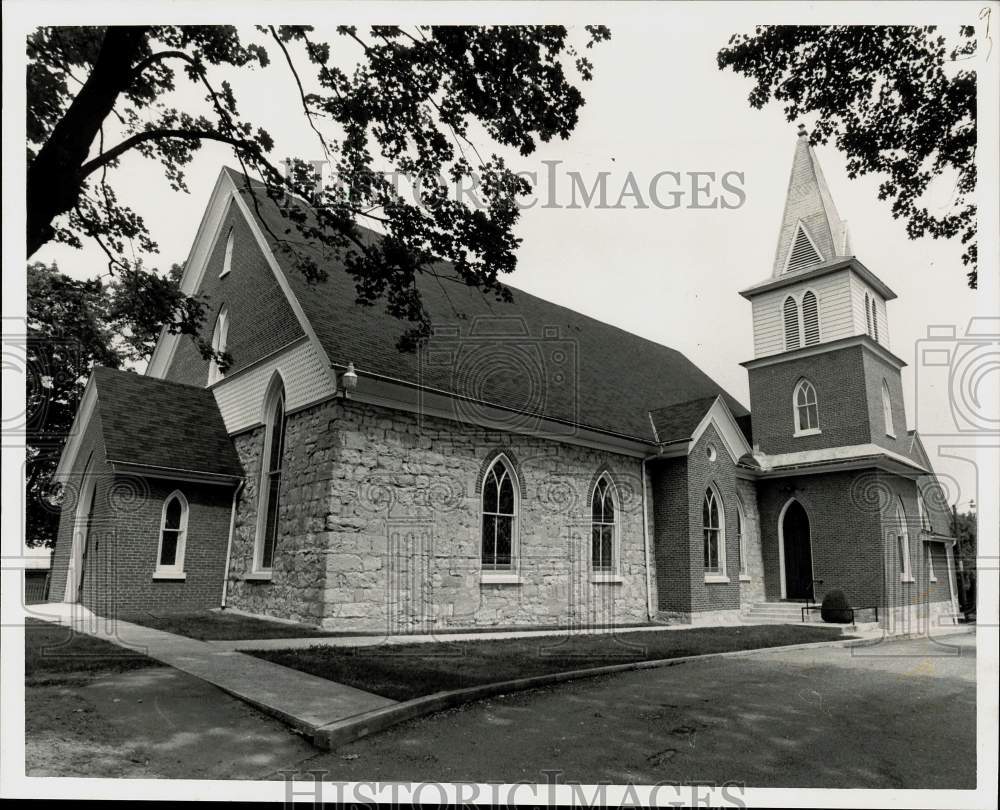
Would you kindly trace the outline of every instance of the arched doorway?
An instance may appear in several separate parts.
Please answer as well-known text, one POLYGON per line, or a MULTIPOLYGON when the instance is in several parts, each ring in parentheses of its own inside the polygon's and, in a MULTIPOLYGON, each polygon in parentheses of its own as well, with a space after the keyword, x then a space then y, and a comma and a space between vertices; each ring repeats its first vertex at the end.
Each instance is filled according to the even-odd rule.
POLYGON ((780 530, 782 570, 782 584, 783 596, 788 599, 801 600, 813 598, 813 576, 809 520, 806 511, 798 501, 793 499, 786 504, 779 521, 780 530))

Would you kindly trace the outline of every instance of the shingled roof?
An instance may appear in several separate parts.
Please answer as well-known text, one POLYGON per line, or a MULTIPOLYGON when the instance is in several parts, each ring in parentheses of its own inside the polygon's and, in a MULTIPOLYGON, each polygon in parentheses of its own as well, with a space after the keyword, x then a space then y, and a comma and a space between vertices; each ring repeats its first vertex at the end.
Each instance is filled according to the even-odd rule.
MULTIPOLYGON (((460 281, 446 262, 433 267, 440 277, 418 276, 418 287, 436 333, 419 353, 399 352, 395 342, 408 325, 386 313, 383 305, 357 306, 353 277, 315 245, 303 247, 329 275, 325 281, 310 285, 294 267, 293 258, 274 236, 284 235, 291 225, 274 203, 260 193, 254 206, 242 175, 230 169, 233 181, 244 195, 293 291, 332 363, 343 365, 353 361, 358 370, 562 421, 655 443, 648 412, 700 398, 714 399, 720 393, 736 419, 749 415, 747 409, 680 352, 512 287, 513 301, 508 304, 460 281)), ((365 238, 380 239, 374 232, 365 231, 365 238)))
POLYGON ((227 432, 213 394, 208 389, 164 380, 130 372, 97 367, 93 372, 107 461, 157 469, 239 479, 245 474, 227 432))

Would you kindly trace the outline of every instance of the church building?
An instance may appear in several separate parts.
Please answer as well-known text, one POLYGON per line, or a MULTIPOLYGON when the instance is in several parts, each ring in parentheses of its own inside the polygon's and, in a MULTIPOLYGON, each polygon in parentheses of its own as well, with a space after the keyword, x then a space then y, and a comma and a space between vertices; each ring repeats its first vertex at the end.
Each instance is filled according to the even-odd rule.
POLYGON ((279 237, 289 227, 275 202, 250 191, 243 175, 222 169, 186 263, 181 289, 208 298, 207 339, 233 359, 225 370, 203 359, 190 338, 163 332, 144 375, 96 367, 88 383, 56 474, 65 494, 48 598, 80 603, 104 616, 228 608, 340 630, 397 633, 485 627, 581 627, 669 622, 800 621, 800 609, 837 588, 864 621, 875 616, 887 627, 915 621, 951 621, 957 614, 952 531, 920 437, 906 428, 900 358, 890 349, 889 286, 856 258, 805 132, 799 131, 773 266, 763 280, 739 292, 752 309, 754 346, 748 361, 750 412, 681 353, 516 289, 509 303, 449 279, 447 264, 418 282, 435 334, 414 353, 396 349, 404 324, 377 307, 356 306, 353 278, 315 246, 305 245, 329 273, 324 282, 307 284, 279 237))

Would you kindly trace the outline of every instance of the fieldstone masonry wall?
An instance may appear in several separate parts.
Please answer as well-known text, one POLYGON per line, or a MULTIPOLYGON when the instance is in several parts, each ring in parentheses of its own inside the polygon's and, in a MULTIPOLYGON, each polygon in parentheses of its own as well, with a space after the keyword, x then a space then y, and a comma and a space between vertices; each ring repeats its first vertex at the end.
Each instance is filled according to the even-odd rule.
POLYGON ((478 428, 352 401, 330 400, 290 416, 280 507, 280 532, 271 582, 247 580, 253 561, 262 428, 236 436, 235 442, 248 477, 238 508, 230 574, 229 603, 244 610, 314 623, 332 629, 398 632, 464 627, 637 623, 647 620, 645 555, 643 540, 641 463, 636 459, 555 441, 478 428), (507 453, 518 474, 524 493, 519 502, 518 584, 486 582, 480 564, 480 494, 476 485, 485 458, 499 449, 507 453), (618 580, 598 583, 591 570, 590 488, 602 468, 613 478, 619 495, 618 580))

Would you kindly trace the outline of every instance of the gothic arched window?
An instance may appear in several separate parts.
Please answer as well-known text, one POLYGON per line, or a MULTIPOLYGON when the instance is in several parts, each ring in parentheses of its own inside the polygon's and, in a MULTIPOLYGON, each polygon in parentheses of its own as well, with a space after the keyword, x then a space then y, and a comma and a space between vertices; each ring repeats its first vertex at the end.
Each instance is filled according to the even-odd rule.
POLYGON ((709 487, 706 491, 703 502, 703 530, 704 552, 704 567, 706 575, 725 575, 724 516, 720 499, 714 487, 709 487))
POLYGON ((815 388, 809 380, 803 378, 796 385, 793 394, 793 404, 795 431, 796 434, 819 431, 818 416, 818 400, 815 388))
POLYGON ((508 570, 513 569, 516 549, 518 497, 518 486, 513 468, 505 456, 500 454, 485 473, 482 490, 482 567, 486 570, 508 570))
POLYGON ((263 446, 258 503, 258 525, 255 555, 255 570, 264 572, 272 570, 279 531, 279 509, 287 420, 285 414, 285 398, 284 389, 280 376, 275 375, 265 400, 265 433, 263 446))
POLYGON ((819 343, 820 339, 820 334, 818 304, 816 296, 811 290, 805 292, 802 298, 802 312, 804 341, 805 345, 813 345, 819 343))
POLYGON ((615 551, 617 526, 617 515, 614 485, 606 474, 602 474, 596 482, 592 495, 592 566, 595 571, 614 571, 616 567, 615 551))
MULTIPOLYGON (((213 333, 211 346, 214 353, 222 354, 226 352, 228 339, 228 330, 229 322, 228 307, 224 304, 217 317, 213 333)), ((210 361, 208 379, 208 386, 224 378, 224 373, 214 357, 210 361)))
POLYGON ((885 431, 888 436, 895 438, 890 391, 886 380, 882 380, 882 403, 885 431))
POLYGON ((161 514, 160 535, 156 569, 156 574, 183 574, 188 516, 188 503, 182 492, 176 490, 165 500, 161 514))

